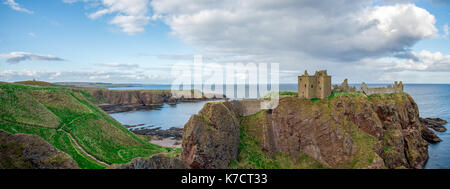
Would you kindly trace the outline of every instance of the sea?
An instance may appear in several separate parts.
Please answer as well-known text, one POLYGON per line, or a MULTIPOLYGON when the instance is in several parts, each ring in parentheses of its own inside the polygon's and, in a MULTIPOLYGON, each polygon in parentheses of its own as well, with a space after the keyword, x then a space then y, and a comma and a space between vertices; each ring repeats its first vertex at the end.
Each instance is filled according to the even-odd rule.
MULTIPOLYGON (((207 101, 200 101, 198 102, 185 102, 174 105, 165 104, 160 106, 155 106, 155 108, 150 110, 118 113, 111 114, 111 116, 120 122, 125 125, 141 125, 132 129, 155 128, 168 129, 172 127, 177 127, 182 128, 192 115, 198 113, 207 101)), ((404 84, 404 91, 410 94, 418 105, 419 111, 421 117, 438 117, 450 121, 450 84, 404 84)), ((443 141, 436 144, 430 144, 429 149, 429 159, 425 167, 427 169, 450 169, 450 128, 446 125, 449 130, 445 132, 435 132, 443 141)), ((109 88, 112 90, 170 90, 172 85, 142 85, 138 86, 121 88, 109 88)), ((297 91, 297 84, 279 84, 279 91, 297 91)), ((246 93, 241 97, 236 99, 246 98, 250 98, 250 88, 257 88, 245 84, 246 93)), ((386 84, 368 84, 369 87, 377 87, 386 86, 386 84)), ((224 86, 224 91, 233 90, 233 86, 224 86)), ((358 88, 360 84, 349 84, 358 88)), ((258 98, 265 95, 256 93, 258 98)), ((238 90, 238 86, 234 85, 234 90, 238 90)))

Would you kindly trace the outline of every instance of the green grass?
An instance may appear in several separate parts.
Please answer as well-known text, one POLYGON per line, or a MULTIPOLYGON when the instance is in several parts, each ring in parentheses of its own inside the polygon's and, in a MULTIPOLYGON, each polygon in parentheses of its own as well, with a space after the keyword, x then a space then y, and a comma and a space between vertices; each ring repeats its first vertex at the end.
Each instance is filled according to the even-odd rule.
POLYGON ((81 90, 75 90, 65 87, 56 87, 52 86, 46 87, 29 86, 13 84, 0 84, 0 129, 4 130, 11 133, 22 133, 38 135, 57 148, 69 154, 78 164, 80 168, 87 168, 94 169, 105 168, 105 166, 90 158, 74 145, 67 134, 70 133, 84 150, 96 158, 104 162, 111 164, 117 164, 126 163, 137 157, 148 157, 154 154, 171 152, 174 153, 175 149, 167 148, 148 143, 149 141, 135 135, 99 108, 93 102, 93 98, 88 92, 81 90))
POLYGON ((311 102, 316 102, 322 100, 319 98, 312 98, 311 100, 310 98, 311 102))
POLYGON ((328 99, 334 99, 335 97, 342 96, 342 95, 351 97, 364 96, 364 93, 360 92, 336 92, 332 91, 330 97, 329 95, 328 99))
MULTIPOLYGON (((278 97, 286 97, 290 96, 292 97, 296 97, 298 96, 298 92, 286 91, 282 91, 278 92, 278 97)), ((262 97, 258 99, 260 100, 269 100, 273 97, 275 97, 277 93, 275 92, 271 92, 266 94, 262 97)))
POLYGON ((283 96, 298 96, 298 92, 284 91, 278 93, 280 94, 278 95, 283 96))

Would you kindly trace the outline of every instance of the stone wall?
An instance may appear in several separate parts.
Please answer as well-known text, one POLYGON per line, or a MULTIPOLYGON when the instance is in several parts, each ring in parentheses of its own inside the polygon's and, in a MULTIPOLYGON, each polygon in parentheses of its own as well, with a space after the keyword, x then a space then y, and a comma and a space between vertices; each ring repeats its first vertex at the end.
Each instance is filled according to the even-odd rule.
POLYGON ((368 87, 365 83, 362 83, 361 87, 360 87, 362 92, 363 92, 368 96, 375 94, 383 94, 398 93, 403 92, 404 87, 401 81, 398 84, 397 80, 394 84, 394 86, 390 85, 386 86, 388 87, 369 88, 368 87))
POLYGON ((340 85, 334 85, 333 90, 335 92, 357 92, 357 91, 356 87, 350 87, 348 84, 348 79, 345 79, 343 83, 340 85))

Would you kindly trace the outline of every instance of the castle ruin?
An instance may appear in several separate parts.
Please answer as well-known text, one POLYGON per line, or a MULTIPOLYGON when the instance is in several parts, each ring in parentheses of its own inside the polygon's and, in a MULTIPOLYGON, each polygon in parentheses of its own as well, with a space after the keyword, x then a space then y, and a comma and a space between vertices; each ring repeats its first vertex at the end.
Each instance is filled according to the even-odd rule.
POLYGON ((350 87, 348 84, 348 79, 345 79, 341 85, 335 85, 333 86, 333 90, 331 91, 338 92, 357 92, 357 88, 353 86, 354 87, 350 87))
POLYGON ((326 70, 316 71, 314 75, 312 76, 308 75, 306 69, 304 75, 300 76, 298 76, 298 96, 302 98, 306 98, 310 99, 315 98, 326 98, 331 95, 331 76, 327 75, 327 71, 326 70))
POLYGON ((401 80, 399 83, 396 81, 395 80, 394 85, 395 86, 389 85, 386 87, 370 88, 363 82, 360 88, 362 92, 363 92, 368 96, 372 95, 373 94, 386 94, 403 92, 404 87, 401 80))

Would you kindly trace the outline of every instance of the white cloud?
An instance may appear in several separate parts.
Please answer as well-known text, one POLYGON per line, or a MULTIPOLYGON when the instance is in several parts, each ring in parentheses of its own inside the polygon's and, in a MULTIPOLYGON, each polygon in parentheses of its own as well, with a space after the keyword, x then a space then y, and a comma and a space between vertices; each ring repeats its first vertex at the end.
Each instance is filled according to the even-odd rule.
POLYGON ((12 8, 14 10, 27 13, 29 14, 33 14, 33 11, 31 11, 25 8, 23 8, 17 3, 13 0, 4 0, 4 4, 9 5, 11 9, 12 8))
POLYGON ((112 63, 99 64, 99 65, 104 67, 121 68, 134 69, 139 68, 139 65, 138 64, 126 63, 110 62, 112 63))
POLYGON ((409 57, 401 58, 390 58, 370 59, 366 59, 361 61, 355 68, 357 69, 364 70, 364 72, 372 70, 374 72, 399 72, 403 71, 426 72, 450 72, 450 55, 446 55, 439 52, 432 52, 425 50, 418 52, 410 52, 409 57))
MULTIPOLYGON (((150 0, 101 0, 101 5, 98 10, 88 15, 88 17, 92 19, 96 19, 109 14, 113 14, 113 18, 110 20, 110 24, 116 25, 120 27, 122 31, 130 35, 142 32, 146 29, 143 28, 150 22, 150 17, 148 16, 150 0)), ((99 2, 95 0, 62 0, 66 3, 84 2, 93 3, 99 2)))
POLYGON ((31 37, 35 38, 36 36, 36 34, 32 32, 30 32, 27 34, 31 37))
POLYGON ((394 62, 394 64, 393 68, 396 69, 404 70, 425 71, 450 71, 450 55, 444 55, 440 52, 433 52, 435 53, 428 51, 424 50, 417 53, 418 52, 412 52, 412 54, 415 58, 414 59, 400 60, 394 62))
POLYGON ((20 62, 29 60, 34 61, 64 61, 64 59, 55 56, 49 55, 44 55, 36 54, 25 52, 9 52, 11 53, 4 54, 0 54, 0 58, 6 59, 6 62, 11 63, 18 63, 20 62))
POLYGON ((388 56, 394 53, 406 51, 419 40, 430 38, 436 35, 435 18, 427 11, 412 4, 406 4, 384 5, 373 7, 370 0, 356 1, 351 0, 333 1, 289 0, 272 1, 250 0, 243 2, 239 0, 217 1, 198 1, 174 0, 170 1, 154 0, 152 4, 156 18, 160 18, 171 27, 173 35, 194 46, 210 53, 233 54, 268 54, 279 55, 278 51, 308 54, 320 58, 326 58, 343 61, 350 61, 368 57, 388 56))
MULTIPOLYGON (((412 47, 419 41, 439 36, 435 24, 437 19, 429 12, 406 0, 330 0, 326 1, 306 0, 195 0, 140 0, 124 1, 120 0, 78 0, 85 2, 101 2, 101 7, 87 15, 92 19, 113 15, 110 23, 119 26, 123 32, 131 34, 142 32, 150 21, 162 21, 170 27, 172 35, 191 45, 197 53, 202 53, 207 61, 225 62, 273 62, 280 63, 281 81, 296 82, 296 76, 306 70, 328 69, 335 82, 349 76, 371 82, 383 74, 401 70, 410 70, 423 73, 446 67, 447 55, 442 55, 442 59, 436 59, 438 52, 431 53, 431 57, 422 52, 410 52, 412 47)), ((188 61, 193 59, 182 55, 158 55, 158 58, 188 61)), ((73 2, 77 0, 63 0, 73 2)))
POLYGON ((155 74, 138 73, 134 72, 118 71, 113 71, 109 72, 103 71, 59 71, 37 70, 31 70, 26 69, 22 70, 8 70, 0 71, 0 80, 5 81, 18 81, 35 79, 39 80, 55 82, 53 81, 80 81, 103 82, 150 82, 162 78, 166 78, 155 74))

